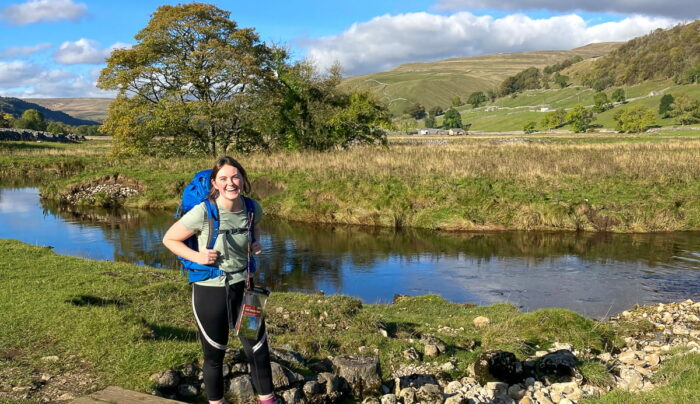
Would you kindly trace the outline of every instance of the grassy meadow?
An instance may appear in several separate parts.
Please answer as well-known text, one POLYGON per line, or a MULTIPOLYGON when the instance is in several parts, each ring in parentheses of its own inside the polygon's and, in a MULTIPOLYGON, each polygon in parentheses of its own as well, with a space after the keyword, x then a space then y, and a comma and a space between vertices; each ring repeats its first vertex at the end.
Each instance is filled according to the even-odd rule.
MULTIPOLYGON (((450 230, 544 230, 638 232, 700 230, 700 137, 700 132, 679 130, 654 134, 625 135, 601 134, 514 136, 471 136, 459 138, 394 137, 387 148, 357 147, 342 151, 327 152, 261 153, 238 156, 253 180, 254 196, 260 200, 268 213, 299 221, 450 230)), ((211 165, 211 158, 158 158, 114 159, 108 155, 109 140, 101 139, 74 145, 0 143, 0 170, 5 181, 40 180, 42 196, 58 200, 81 185, 98 183, 107 177, 119 177, 137 186, 142 193, 122 202, 129 207, 175 209, 181 190, 195 172, 211 165), (43 181, 49 175, 52 181, 43 181)))
MULTIPOLYGON (((16 393, 11 387, 36 385, 42 375, 53 375, 31 398, 37 401, 49 391, 67 391, 78 396, 112 384, 149 393, 152 387, 148 379, 152 373, 200 360, 200 348, 196 338, 196 327, 189 307, 190 289, 179 272, 112 262, 91 260, 57 255, 49 249, 9 240, 0 240, 0 276, 4 280, 0 303, 5 325, 0 328, 0 401, 12 401, 16 393), (55 355, 59 360, 46 360, 55 355)), ((379 353, 384 378, 407 361, 401 353, 411 347, 422 350, 417 336, 428 333, 443 339, 448 346, 447 353, 436 358, 438 364, 453 359, 458 366, 450 375, 459 378, 479 353, 487 349, 508 349, 522 359, 558 341, 571 342, 576 348, 611 351, 624 345, 620 335, 649 328, 646 323, 626 323, 618 328, 586 318, 565 309, 545 309, 523 314, 510 304, 479 306, 449 302, 435 295, 402 298, 393 304, 363 305, 359 300, 345 296, 324 296, 293 293, 273 293, 268 308, 268 327, 272 347, 291 346, 310 363, 330 355, 358 352, 361 346, 379 353), (478 316, 489 316, 492 325, 477 329, 471 321, 478 316), (382 337, 378 331, 380 326, 388 330, 391 338, 382 337)), ((608 383, 597 365, 583 361, 581 368, 587 380, 608 383)), ((306 374, 310 371, 302 366, 295 370, 306 374)), ((686 374, 676 374, 676 378, 688 379, 686 374)), ((697 378, 697 370, 689 376, 697 378)))

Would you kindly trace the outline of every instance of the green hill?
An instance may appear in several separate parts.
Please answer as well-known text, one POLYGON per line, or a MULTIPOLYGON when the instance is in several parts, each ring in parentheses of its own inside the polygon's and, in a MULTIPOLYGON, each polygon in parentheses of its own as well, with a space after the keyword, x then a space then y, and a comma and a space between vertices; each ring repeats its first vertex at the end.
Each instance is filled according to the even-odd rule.
POLYGON ((497 54, 466 58, 456 58, 433 62, 404 64, 389 71, 347 78, 340 86, 353 90, 365 90, 370 91, 389 103, 391 111, 395 113, 403 111, 408 104, 417 102, 428 108, 435 106, 448 107, 453 97, 459 96, 464 102, 472 92, 497 88, 504 79, 532 66, 540 68, 560 62, 577 55, 587 59, 601 56, 622 45, 622 43, 598 43, 570 50, 552 51, 539 51, 505 54, 497 54))
POLYGON ((106 119, 108 108, 113 99, 109 98, 32 98, 23 99, 32 103, 37 104, 49 109, 64 112, 76 118, 93 121, 102 122, 106 119))
POLYGON ((660 80, 673 78, 676 83, 682 84, 700 81, 700 20, 684 25, 679 25, 667 30, 658 29, 647 35, 633 39, 592 63, 582 70, 581 65, 575 72, 578 80, 584 84, 599 89, 605 88, 616 85, 631 85, 650 80, 660 80))
POLYGON ((37 103, 29 102, 21 99, 9 97, 0 97, 0 111, 11 114, 15 117, 20 117, 25 110, 32 109, 38 110, 44 117, 48 121, 54 121, 76 126, 81 125, 95 125, 100 123, 94 120, 80 119, 72 116, 62 111, 58 111, 48 108, 37 103))

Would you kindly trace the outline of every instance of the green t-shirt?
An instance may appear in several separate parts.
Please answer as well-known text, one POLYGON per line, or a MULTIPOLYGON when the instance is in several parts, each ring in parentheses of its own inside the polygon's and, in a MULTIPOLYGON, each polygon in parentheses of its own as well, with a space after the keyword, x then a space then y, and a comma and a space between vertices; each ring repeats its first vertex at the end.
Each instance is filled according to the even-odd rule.
MULTIPOLYGON (((220 253, 214 265, 227 273, 229 284, 236 283, 245 280, 245 271, 247 259, 248 237, 247 233, 237 234, 219 234, 213 248, 220 253), (227 246, 229 258, 225 259, 224 245, 227 246), (223 243, 226 236, 228 243, 223 243)), ((205 249, 209 232, 209 228, 204 201, 193 208, 180 219, 180 223, 197 235, 199 250, 205 249)), ((248 228, 248 220, 245 208, 238 212, 227 211, 218 205, 220 217, 219 230, 248 228)), ((195 283, 198 285, 207 286, 225 286, 225 277, 222 276, 195 283)), ((262 209, 258 202, 253 200, 254 209, 254 222, 258 224, 262 216, 262 209)))

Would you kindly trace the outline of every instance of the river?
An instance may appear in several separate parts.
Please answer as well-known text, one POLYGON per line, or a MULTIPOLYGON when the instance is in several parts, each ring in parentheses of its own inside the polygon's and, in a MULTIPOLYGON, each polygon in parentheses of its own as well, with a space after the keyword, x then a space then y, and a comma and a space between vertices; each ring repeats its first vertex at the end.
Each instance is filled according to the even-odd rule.
MULTIPOLYGON (((347 226, 319 226, 294 223, 267 216, 262 222, 260 238, 264 251, 260 259, 258 281, 278 291, 322 291, 327 294, 341 293, 357 297, 368 303, 391 303, 394 294, 415 295, 436 293, 451 301, 484 304, 507 301, 527 311, 545 307, 565 307, 588 316, 600 318, 629 308, 633 305, 700 298, 700 233, 627 234, 548 232, 448 233, 423 230, 395 230, 347 226)), ((0 188, 0 238, 10 238, 41 246, 51 246, 56 253, 100 260, 112 260, 177 270, 178 263, 159 241, 173 220, 171 212, 130 210, 112 211, 60 206, 40 200, 38 188, 23 188, 0 188)))

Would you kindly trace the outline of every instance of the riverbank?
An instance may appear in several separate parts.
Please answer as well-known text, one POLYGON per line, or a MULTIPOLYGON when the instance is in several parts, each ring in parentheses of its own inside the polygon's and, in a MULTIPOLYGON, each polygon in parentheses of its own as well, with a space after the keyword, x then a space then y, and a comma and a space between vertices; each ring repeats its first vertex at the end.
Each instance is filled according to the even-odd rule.
MULTIPOLYGON (((0 276, 3 280, 0 307, 4 314, 4 326, 0 328, 0 396, 3 400, 60 401, 113 385, 150 393, 160 381, 154 374, 173 369, 182 372, 187 364, 199 365, 199 347, 189 306, 189 288, 178 272, 111 262, 89 260, 56 255, 49 249, 0 239, 0 276)), ((479 306, 449 302, 437 296, 400 297, 391 305, 365 305, 352 297, 274 293, 269 303, 268 318, 271 345, 278 350, 279 362, 294 374, 312 378, 325 368, 328 355, 336 358, 351 354, 376 357, 380 364, 378 376, 384 385, 408 368, 432 374, 444 382, 459 381, 471 376, 470 366, 483 354, 496 350, 511 352, 516 360, 525 362, 543 354, 538 351, 557 350, 567 343, 576 357, 581 380, 601 393, 616 385, 600 355, 616 356, 629 350, 629 335, 641 342, 657 322, 669 321, 664 311, 635 310, 612 322, 597 322, 565 309, 545 309, 523 314, 510 304, 479 306)), ((679 345, 660 353, 664 364, 657 376, 642 376, 642 388, 647 380, 654 383, 653 395, 659 389, 675 403, 690 402, 700 392, 699 355, 671 356, 687 349, 679 345)), ((697 323, 687 325, 682 338, 697 340, 697 323)), ((644 395, 614 393, 633 402, 644 395)), ((640 343, 635 349, 647 352, 640 343)))
MULTIPOLYGON (((519 230, 647 232, 700 230, 700 165, 700 132, 679 131, 661 134, 623 135, 606 134, 468 137, 457 139, 398 138, 391 141, 389 148, 360 147, 328 153, 276 153, 239 156, 253 180, 254 196, 260 199, 267 212, 292 220, 317 223, 337 223, 394 227, 411 227, 454 231, 519 230)), ((209 158, 146 158, 115 160, 106 155, 107 147, 85 146, 54 148, 50 146, 13 148, 4 142, 1 146, 0 165, 4 178, 45 178, 48 173, 64 179, 41 183, 43 197, 74 203, 114 206, 175 209, 182 189, 195 172, 212 164, 209 158)))

